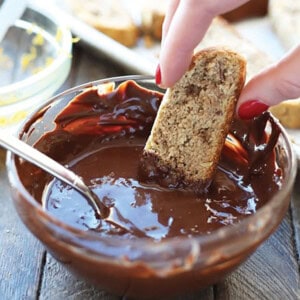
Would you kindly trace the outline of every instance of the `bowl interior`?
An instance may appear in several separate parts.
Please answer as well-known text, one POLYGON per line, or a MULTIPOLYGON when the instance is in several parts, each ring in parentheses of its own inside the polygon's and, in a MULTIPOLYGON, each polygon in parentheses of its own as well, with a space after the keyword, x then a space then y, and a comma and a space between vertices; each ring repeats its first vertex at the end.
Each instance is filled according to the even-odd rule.
MULTIPOLYGON (((40 197, 34 197, 19 176, 22 171, 16 157, 10 154, 7 159, 9 178, 16 207, 23 221, 36 236, 57 256, 73 263, 72 267, 76 272, 87 275, 88 279, 99 275, 99 283, 106 285, 103 281, 105 267, 111 264, 121 278, 134 278, 132 282, 139 290, 139 284, 145 288, 153 289, 147 279, 152 277, 158 280, 166 281, 181 278, 185 281, 182 288, 191 286, 185 279, 190 278, 191 282, 197 277, 195 285, 209 284, 231 270, 248 257, 257 247, 264 240, 273 232, 281 221, 289 205, 290 195, 295 177, 297 168, 296 160, 286 133, 282 127, 278 124, 280 131, 279 138, 275 146, 276 164, 282 169, 282 180, 281 187, 272 198, 254 214, 242 220, 238 224, 225 226, 209 234, 192 237, 171 238, 161 242, 139 239, 130 241, 104 237, 72 227, 45 211, 42 206, 40 197), (194 276, 193 270, 197 270, 198 276, 194 276), (97 264, 97 271, 92 267, 97 264)), ((120 82, 130 79, 139 80, 138 83, 146 87, 156 89, 153 80, 137 76, 102 80, 71 89, 51 99, 48 104, 29 118, 19 133, 21 139, 32 145, 46 132, 54 128, 54 118, 66 105, 75 96, 88 88, 111 81, 120 82)), ((109 280, 108 276, 107 287, 112 283, 115 273, 109 280)), ((31 188, 35 185, 31 179, 31 188)))
MULTIPOLYGON (((54 120, 55 116, 77 95, 86 89, 92 86, 97 86, 104 83, 113 81, 117 83, 122 82, 127 79, 126 77, 124 78, 117 78, 102 80, 84 85, 80 87, 74 88, 50 100, 49 104, 33 115, 22 129, 24 130, 20 133, 20 137, 28 143, 33 145, 40 139, 43 134, 51 131, 55 127, 54 120)), ((276 163, 282 168, 283 174, 283 178, 282 187, 278 194, 256 213, 252 216, 246 219, 241 221, 240 226, 245 226, 246 228, 253 219, 255 223, 262 213, 259 211, 266 210, 269 212, 281 205, 286 197, 290 192, 295 175, 295 158, 286 134, 281 127, 281 133, 275 148, 276 154, 276 163)), ((156 88, 152 81, 147 79, 141 80, 142 77, 132 77, 139 80, 138 83, 145 87, 156 89, 156 88)), ((36 200, 25 191, 27 198, 35 205, 40 205, 41 199, 36 200)), ((269 218, 264 218, 258 221, 259 227, 269 222, 269 218)), ((232 231, 235 235, 235 229, 231 230, 231 226, 224 227, 224 231, 232 231)), ((207 238, 212 240, 215 238, 214 233, 207 238)), ((268 225, 271 227, 273 223, 272 222, 268 225)), ((218 237, 218 230, 215 235, 218 237)), ((270 131, 270 126, 266 128, 270 131)), ((17 174, 13 174, 15 175, 19 181, 17 174)), ((264 213, 269 217, 269 213, 264 213)))
POLYGON ((0 78, 0 88, 25 79, 39 72, 50 64, 59 55, 60 47, 59 42, 55 40, 56 33, 53 31, 58 29, 54 23, 48 22, 49 26, 47 31, 35 23, 30 22, 36 13, 32 10, 27 9, 23 18, 23 19, 17 21, 15 26, 11 27, 8 31, 5 38, 1 43, 0 78))

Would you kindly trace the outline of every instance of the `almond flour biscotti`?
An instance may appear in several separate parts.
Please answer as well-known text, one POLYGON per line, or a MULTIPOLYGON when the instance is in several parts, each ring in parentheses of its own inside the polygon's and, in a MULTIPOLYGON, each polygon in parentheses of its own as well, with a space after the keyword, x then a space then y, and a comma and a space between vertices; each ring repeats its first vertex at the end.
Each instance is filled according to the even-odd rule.
POLYGON ((139 31, 138 27, 134 22, 130 14, 122 4, 122 2, 117 0, 66 0, 69 7, 72 13, 86 23, 127 47, 131 47, 136 45, 139 35, 139 31))
POLYGON ((293 129, 300 128, 300 99, 295 99, 297 100, 288 100, 281 103, 272 107, 269 109, 274 116, 279 119, 283 126, 293 129))
POLYGON ((145 146, 141 162, 141 171, 154 181, 161 177, 160 184, 175 187, 190 187, 198 191, 208 186, 216 168, 234 114, 236 103, 245 80, 246 64, 244 58, 232 51, 223 49, 211 48, 199 52, 195 54, 189 69, 179 81, 171 88, 166 91, 160 107, 150 135, 145 146))
POLYGON ((142 32, 147 35, 148 35, 157 40, 161 40, 162 36, 162 27, 165 16, 167 9, 168 0, 152 0, 150 1, 142 1, 141 17, 142 25, 142 32))
POLYGON ((252 43, 240 35, 238 31, 227 21, 220 17, 216 17, 213 21, 200 44, 197 46, 196 51, 206 48, 211 47, 227 47, 231 49, 238 49, 239 54, 243 56, 247 62, 247 80, 251 79, 251 78, 273 62, 268 55, 260 50, 252 43))

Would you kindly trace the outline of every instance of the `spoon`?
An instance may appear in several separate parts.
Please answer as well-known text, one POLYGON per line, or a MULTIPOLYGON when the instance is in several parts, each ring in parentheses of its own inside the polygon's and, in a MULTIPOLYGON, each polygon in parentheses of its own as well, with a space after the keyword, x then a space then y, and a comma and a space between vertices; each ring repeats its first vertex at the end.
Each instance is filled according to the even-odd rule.
POLYGON ((4 132, 0 132, 0 144, 1 146, 19 156, 37 166, 45 171, 50 174, 71 186, 83 195, 89 202, 95 212, 97 217, 103 219, 107 217, 109 213, 109 208, 104 205, 100 200, 96 194, 85 184, 81 177, 41 152, 31 146, 20 140, 12 135, 5 134, 4 132))

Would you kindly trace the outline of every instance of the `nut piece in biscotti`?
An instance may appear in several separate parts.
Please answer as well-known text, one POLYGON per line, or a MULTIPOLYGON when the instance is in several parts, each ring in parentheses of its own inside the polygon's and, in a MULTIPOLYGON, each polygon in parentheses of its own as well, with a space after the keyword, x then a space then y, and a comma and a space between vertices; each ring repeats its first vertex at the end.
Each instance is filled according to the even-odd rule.
POLYGON ((246 64, 244 58, 232 51, 221 48, 209 48, 195 54, 189 69, 179 81, 171 88, 167 89, 161 104, 150 135, 145 145, 140 164, 140 179, 145 182, 155 182, 163 186, 174 188, 187 188, 200 192, 208 187, 214 174, 227 135, 229 131, 238 98, 245 81, 246 64))

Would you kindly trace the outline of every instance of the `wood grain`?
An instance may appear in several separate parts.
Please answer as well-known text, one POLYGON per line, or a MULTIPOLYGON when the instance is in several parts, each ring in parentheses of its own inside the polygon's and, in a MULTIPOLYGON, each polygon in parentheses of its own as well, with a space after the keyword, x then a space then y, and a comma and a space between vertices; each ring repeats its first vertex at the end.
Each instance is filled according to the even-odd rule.
POLYGON ((292 226, 289 213, 280 225, 276 232, 266 241, 262 244, 252 256, 235 272, 231 275, 223 282, 217 285, 216 290, 216 299, 275 299, 298 299, 299 295, 299 276, 297 260, 295 256, 292 226))
POLYGON ((95 288, 87 283, 78 279, 70 273, 61 265, 57 261, 53 259, 51 255, 47 254, 47 256, 41 288, 39 298, 40 300, 53 299, 85 299, 94 300, 98 299, 109 300, 116 300, 120 298, 109 294, 104 291, 99 290, 95 288))
MULTIPOLYGON (((48 254, 42 283, 42 286, 39 298, 40 300, 57 299, 57 300, 62 299, 75 300, 79 299, 100 300, 118 300, 123 298, 108 293, 100 289, 98 289, 87 283, 77 278, 66 270, 66 269, 54 260, 51 255, 48 254)), ((193 294, 181 296, 170 298, 167 300, 194 300, 198 299, 213 300, 213 287, 208 288, 193 294)))
POLYGON ((0 149, 0 300, 21 299, 35 299, 38 289, 42 264, 43 248, 39 243, 23 225, 18 217, 13 205, 8 186, 6 171, 4 165, 5 152, 0 149))

